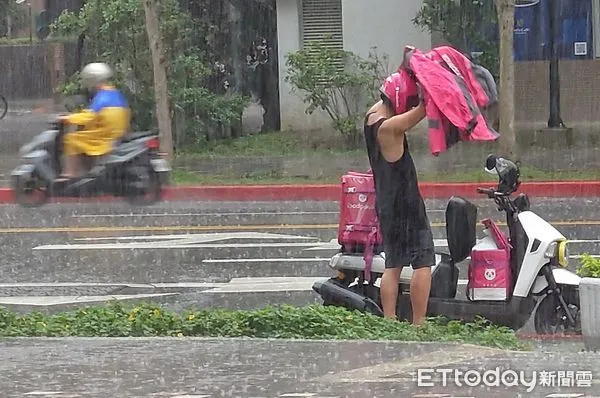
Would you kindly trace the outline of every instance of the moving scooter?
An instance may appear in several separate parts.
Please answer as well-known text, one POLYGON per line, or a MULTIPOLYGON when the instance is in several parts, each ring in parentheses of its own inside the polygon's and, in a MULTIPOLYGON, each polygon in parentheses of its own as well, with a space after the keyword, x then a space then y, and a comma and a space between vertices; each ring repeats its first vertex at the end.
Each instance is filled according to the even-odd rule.
MULTIPOLYGON (((537 334, 580 333, 579 300, 579 276, 568 270, 568 258, 567 239, 549 223, 530 210, 528 195, 522 193, 512 200, 511 196, 520 186, 518 167, 511 161, 491 155, 487 158, 485 170, 500 177, 497 188, 478 188, 477 191, 495 202, 499 211, 505 212, 509 234, 507 238, 492 220, 483 220, 485 237, 478 240, 476 234, 477 206, 465 199, 455 196, 449 200, 446 210, 446 230, 449 253, 436 252, 437 265, 432 268, 432 283, 427 316, 440 316, 470 322, 479 315, 494 323, 518 330, 533 316, 537 334), (457 297, 459 264, 470 256, 466 299, 457 297)), ((372 263, 370 277, 365 277, 365 262, 362 254, 343 249, 330 260, 330 267, 339 274, 327 280, 313 283, 313 290, 320 295, 326 305, 335 305, 383 316, 377 283, 385 268, 385 253, 380 250, 376 251, 372 263)), ((412 269, 405 266, 401 273, 397 314, 400 320, 410 320, 412 316, 409 292, 412 269)))
MULTIPOLYGON (((65 124, 63 118, 59 117, 52 124, 52 129, 42 132, 19 150, 24 163, 12 170, 11 183, 17 203, 24 207, 36 207, 45 204, 50 197, 92 197, 106 195, 123 197, 133 205, 148 205, 160 200, 163 186, 168 183, 168 178, 171 168, 159 152, 159 139, 157 131, 130 132, 118 142, 112 152, 97 159, 87 156, 81 157, 87 172, 85 176, 65 181, 54 181, 61 173, 63 166, 61 161, 64 136, 70 127, 65 124)), ((72 101, 79 103, 86 101, 84 97, 72 101)), ((71 111, 77 106, 74 104, 66 109, 71 111)))

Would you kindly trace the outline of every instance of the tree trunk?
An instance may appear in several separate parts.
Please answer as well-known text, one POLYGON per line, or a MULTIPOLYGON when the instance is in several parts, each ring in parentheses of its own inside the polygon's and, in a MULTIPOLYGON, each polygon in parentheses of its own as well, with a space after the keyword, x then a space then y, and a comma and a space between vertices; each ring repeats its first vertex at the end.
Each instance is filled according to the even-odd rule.
POLYGON ((515 132, 514 127, 515 113, 514 96, 514 56, 513 45, 515 0, 496 0, 500 34, 500 69, 499 96, 500 142, 503 155, 515 160, 519 160, 519 155, 517 149, 515 132))
POLYGON ((159 133, 161 150, 167 154, 169 162, 173 162, 173 144, 172 127, 168 96, 167 76, 166 71, 164 50, 161 36, 157 9, 155 0, 143 0, 145 12, 146 28, 152 55, 156 107, 156 111, 159 133))

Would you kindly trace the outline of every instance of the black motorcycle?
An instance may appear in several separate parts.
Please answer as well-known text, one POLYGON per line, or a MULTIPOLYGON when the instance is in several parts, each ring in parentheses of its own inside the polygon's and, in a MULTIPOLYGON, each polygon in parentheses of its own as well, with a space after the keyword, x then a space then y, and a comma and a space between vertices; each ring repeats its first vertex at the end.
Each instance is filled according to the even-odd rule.
MULTIPOLYGON (((17 203, 25 207, 35 207, 43 205, 52 197, 70 197, 77 198, 110 195, 124 198, 133 205, 149 205, 160 200, 163 186, 167 184, 171 168, 159 150, 160 143, 158 133, 153 131, 132 132, 127 134, 115 144, 113 151, 106 155, 98 157, 83 156, 83 165, 87 171, 85 176, 64 181, 54 181, 61 175, 63 168, 62 156, 64 137, 69 128, 59 116, 52 124, 52 128, 39 134, 21 148, 20 153, 24 163, 15 168, 11 175, 11 183, 17 203)), ((72 104, 66 108, 72 112, 78 105, 72 104)), ((82 99, 72 100, 81 107, 82 99)))

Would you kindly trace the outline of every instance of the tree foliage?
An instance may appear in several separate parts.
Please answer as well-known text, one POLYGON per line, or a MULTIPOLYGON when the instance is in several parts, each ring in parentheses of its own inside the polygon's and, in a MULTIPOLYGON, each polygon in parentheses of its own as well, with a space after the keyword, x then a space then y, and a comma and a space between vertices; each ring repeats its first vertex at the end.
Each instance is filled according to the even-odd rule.
POLYGON ((387 56, 379 56, 374 48, 368 58, 364 59, 353 53, 348 51, 332 48, 326 39, 312 41, 303 48, 293 53, 288 54, 286 64, 288 71, 286 82, 290 83, 293 91, 302 93, 303 101, 307 106, 305 113, 312 114, 317 110, 322 110, 330 117, 336 130, 341 133, 349 145, 354 146, 360 142, 360 130, 359 125, 368 107, 378 100, 379 96, 377 90, 383 80, 389 73, 387 66, 387 56))
POLYGON ((476 52, 481 54, 477 57, 477 62, 488 69, 497 80, 499 73, 499 44, 497 39, 497 12, 493 1, 489 0, 424 0, 422 7, 413 19, 413 23, 421 28, 426 30, 430 33, 438 33, 452 46, 466 53, 476 52))
POLYGON ((27 8, 21 5, 16 4, 15 0, 0 0, 0 37, 7 37, 9 30, 9 17, 11 28, 14 30, 25 28, 28 24, 28 15, 27 8))
MULTIPOLYGON (((218 35, 210 18, 201 15, 195 17, 176 0, 164 0, 159 3, 159 17, 167 67, 171 111, 173 115, 176 147, 197 143, 206 139, 214 138, 214 131, 237 123, 249 100, 229 90, 227 65, 219 58, 223 53, 219 51, 221 44, 214 38, 218 35)), ((133 129, 148 129, 155 125, 152 62, 145 25, 144 8, 140 0, 89 0, 79 12, 63 12, 52 26, 54 35, 84 38, 86 47, 85 52, 88 61, 103 61, 113 65, 116 73, 115 81, 130 99, 134 117, 133 129)), ((67 94, 80 90, 77 73, 67 84, 59 89, 67 94)))

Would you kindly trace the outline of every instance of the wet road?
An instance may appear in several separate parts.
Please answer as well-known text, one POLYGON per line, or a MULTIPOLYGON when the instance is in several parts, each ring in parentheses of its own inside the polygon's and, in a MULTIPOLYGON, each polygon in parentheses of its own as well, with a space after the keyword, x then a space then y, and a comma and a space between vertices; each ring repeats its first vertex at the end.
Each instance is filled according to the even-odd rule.
POLYGON ((550 352, 543 350, 517 353, 468 345, 395 343, 356 341, 293 341, 288 340, 165 338, 115 339, 13 339, 0 341, 0 388, 3 397, 24 397, 28 396, 106 398, 169 397, 173 398, 228 397, 256 398, 297 397, 330 398, 339 397, 366 398, 381 397, 460 398, 571 397, 598 397, 600 381, 600 355, 569 350, 550 352))
MULTIPOLYGON (((185 202, 162 203, 148 208, 134 208, 124 203, 51 204, 39 209, 25 209, 12 205, 3 205, 0 217, 0 242, 4 250, 0 262, 0 304, 22 309, 60 309, 117 297, 121 299, 152 299, 177 309, 191 306, 221 306, 233 308, 255 308, 270 304, 285 303, 301 305, 320 301, 311 289, 313 281, 333 275, 327 261, 338 249, 337 241, 338 205, 334 203, 312 202, 291 202, 287 203, 185 202)), ((572 264, 581 253, 600 254, 600 200, 562 199, 533 201, 535 211, 551 220, 558 229, 575 242, 571 244, 572 264)), ((437 245, 443 250, 445 244, 444 201, 427 201, 437 245)), ((497 220, 501 214, 486 201, 480 201, 480 218, 492 217, 497 220)), ((467 267, 462 263, 460 268, 463 290, 467 267)))
MULTIPOLYGON (((332 275, 326 261, 337 250, 336 235, 339 206, 335 203, 309 202, 285 203, 240 203, 196 202, 163 203, 147 208, 134 208, 120 202, 96 204, 52 204, 34 211, 7 204, 0 210, 0 242, 4 251, 0 261, 0 304, 22 311, 37 310, 54 311, 115 299, 156 301, 176 310, 191 307, 259 308, 268 304, 285 303, 303 305, 320 301, 311 289, 313 281, 332 275)), ((368 342, 322 342, 197 339, 176 339, 7 339, 0 341, 0 396, 13 397, 274 397, 490 397, 594 397, 600 378, 600 354, 580 353, 581 342, 529 353, 510 354, 472 347, 368 342), (517 371, 555 372, 547 387, 538 379, 535 389, 527 393, 527 387, 465 387, 434 380, 434 387, 420 386, 413 377, 420 368, 491 371, 497 367, 517 371), (559 387, 558 371, 579 374, 571 387, 559 387), (593 372, 591 387, 585 387, 587 372, 593 372)), ((599 254, 600 200, 551 199, 532 203, 538 213, 555 222, 557 228, 575 242, 570 251, 574 257, 585 251, 599 254)), ((427 201, 430 216, 439 245, 445 240, 443 201, 427 201)), ((481 202, 480 218, 501 215, 494 208, 481 202)), ((467 274, 462 266, 461 279, 467 274)))

